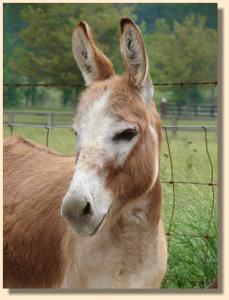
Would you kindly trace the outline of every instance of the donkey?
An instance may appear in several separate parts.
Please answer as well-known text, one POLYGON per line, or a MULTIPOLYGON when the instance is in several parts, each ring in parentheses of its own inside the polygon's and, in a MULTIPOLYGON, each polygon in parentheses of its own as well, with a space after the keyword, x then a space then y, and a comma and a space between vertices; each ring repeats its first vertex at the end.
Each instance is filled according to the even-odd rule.
POLYGON ((6 141, 4 147, 4 288, 159 288, 166 271, 167 261, 167 245, 161 213, 162 203, 161 185, 159 174, 159 158, 161 138, 161 122, 152 98, 153 88, 148 69, 148 59, 140 31, 132 20, 124 18, 121 23, 120 48, 126 71, 122 77, 116 75, 111 62, 96 46, 91 30, 86 22, 79 22, 73 33, 72 42, 73 55, 88 87, 81 95, 73 127, 77 135, 77 158, 61 156, 46 148, 20 138, 13 138, 6 141))

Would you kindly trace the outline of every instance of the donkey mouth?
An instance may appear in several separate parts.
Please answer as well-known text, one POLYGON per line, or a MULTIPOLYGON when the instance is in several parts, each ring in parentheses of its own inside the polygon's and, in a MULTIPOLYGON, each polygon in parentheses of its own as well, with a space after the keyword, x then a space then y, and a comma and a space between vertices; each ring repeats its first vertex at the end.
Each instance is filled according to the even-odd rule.
POLYGON ((104 222, 106 215, 106 213, 102 218, 98 225, 97 225, 93 231, 90 235, 91 236, 95 235, 98 231, 104 222))

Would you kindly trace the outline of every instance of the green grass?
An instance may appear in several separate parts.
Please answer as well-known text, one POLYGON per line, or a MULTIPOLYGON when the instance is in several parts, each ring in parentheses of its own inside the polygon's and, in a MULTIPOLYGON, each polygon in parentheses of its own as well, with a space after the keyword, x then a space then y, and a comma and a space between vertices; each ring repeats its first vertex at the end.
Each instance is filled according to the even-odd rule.
MULTIPOLYGON (((171 181, 171 171, 169 151, 164 132, 161 153, 161 177, 163 184, 163 216, 167 233, 170 228, 169 257, 167 274, 162 286, 165 288, 202 288, 207 287, 215 276, 217 269, 217 226, 218 222, 217 209, 217 187, 214 187, 214 196, 211 186, 206 185, 188 184, 175 184, 173 194, 173 185, 165 182, 171 181)), ((174 181, 188 181, 203 183, 209 183, 211 179, 211 165, 207 155, 204 131, 198 132, 178 132, 175 134, 168 132, 169 142, 173 167, 173 171, 174 181)), ((76 139, 74 133, 69 129, 50 129, 49 136, 49 147, 61 153, 74 155, 76 151, 76 139)), ((21 128, 14 128, 14 134, 30 139, 42 144, 46 143, 47 129, 21 128)), ((213 169, 213 181, 217 183, 217 136, 215 132, 207 132, 208 148, 212 163, 213 169)), ((4 126, 4 138, 10 136, 10 129, 4 126)), ((208 124, 204 121, 197 125, 214 125, 208 124)))
MULTIPOLYGON (((217 212, 217 187, 212 192, 212 186, 192 184, 175 184, 173 193, 173 184, 163 183, 164 202, 163 213, 167 231, 170 229, 169 257, 169 261, 166 279, 163 284, 163 287, 176 288, 204 288, 210 283, 216 274, 217 264, 217 225, 218 221, 217 212), (211 236, 207 239, 203 236, 211 236), (174 215, 172 213, 174 207, 174 215)), ((177 132, 175 136, 171 133, 168 133, 173 169, 173 181, 182 181, 202 183, 210 183, 211 179, 211 165, 206 150, 205 136, 204 131, 199 132, 177 132)), ((168 146, 164 135, 161 156, 161 180, 168 183, 172 178, 168 146)), ((207 137, 207 144, 213 168, 213 182, 217 182, 217 137, 215 132, 208 132, 207 137)))

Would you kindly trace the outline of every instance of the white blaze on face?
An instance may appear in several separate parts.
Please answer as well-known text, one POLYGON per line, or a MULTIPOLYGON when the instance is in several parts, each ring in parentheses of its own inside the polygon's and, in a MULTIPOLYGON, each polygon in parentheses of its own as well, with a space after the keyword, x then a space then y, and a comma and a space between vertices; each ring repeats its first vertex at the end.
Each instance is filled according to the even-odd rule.
POLYGON ((80 120, 75 124, 75 128, 78 133, 77 147, 81 150, 77 164, 82 165, 89 164, 94 162, 100 167, 104 166, 105 162, 111 159, 118 165, 121 165, 133 147, 137 140, 137 137, 130 141, 125 141, 115 142, 112 138, 118 133, 131 128, 136 128, 136 125, 128 123, 126 121, 118 119, 111 111, 109 107, 109 91, 106 91, 99 99, 94 101, 80 116, 80 120))
POLYGON ((64 198, 62 204, 65 212, 68 211, 68 220, 73 230, 82 235, 90 235, 94 233, 96 228, 98 227, 105 217, 111 204, 111 196, 108 190, 104 189, 104 179, 97 176, 94 170, 85 171, 87 170, 78 169, 76 166, 75 172, 70 185, 69 189, 64 198), (90 213, 86 215, 83 212, 85 208, 88 203, 90 204, 90 213))
POLYGON ((79 233, 86 234, 90 234, 98 225, 107 213, 112 201, 112 195, 105 185, 106 171, 102 172, 97 172, 104 167, 106 162, 111 160, 119 165, 123 163, 136 142, 137 136, 130 141, 123 141, 117 142, 112 139, 114 135, 130 128, 134 128, 134 124, 128 124, 127 122, 118 120, 109 109, 109 92, 105 92, 101 97, 93 102, 81 112, 79 118, 74 126, 78 134, 77 145, 79 153, 74 175, 68 191, 64 197, 62 206, 64 211, 68 210, 74 216, 68 219, 75 219, 70 225, 79 233), (81 215, 86 203, 90 203, 90 207, 92 212, 90 216, 87 216, 87 223, 81 215))

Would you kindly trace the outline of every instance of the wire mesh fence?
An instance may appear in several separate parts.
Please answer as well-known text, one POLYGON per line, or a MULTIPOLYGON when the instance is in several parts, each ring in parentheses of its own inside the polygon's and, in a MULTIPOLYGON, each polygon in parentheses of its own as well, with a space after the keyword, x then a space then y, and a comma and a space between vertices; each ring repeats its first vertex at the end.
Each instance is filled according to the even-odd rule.
MULTIPOLYGON (((169 257, 168 262, 168 269, 162 287, 167 288, 208 288, 216 277, 218 265, 217 252, 217 225, 218 221, 217 212, 217 173, 215 169, 218 162, 213 159, 210 149, 209 136, 214 134, 216 138, 215 148, 217 148, 217 126, 213 125, 206 126, 194 125, 178 125, 176 120, 173 125, 163 125, 165 159, 164 166, 161 166, 161 172, 166 165, 167 174, 163 174, 162 182, 164 194, 165 218, 169 257), (174 160, 181 159, 186 160, 187 157, 181 155, 182 149, 188 153, 190 152, 189 141, 185 147, 181 149, 173 147, 177 142, 177 134, 186 134, 185 141, 191 134, 196 133, 199 137, 196 143, 202 144, 202 151, 199 155, 200 173, 202 168, 206 169, 205 176, 200 178, 186 178, 181 171, 181 167, 178 168, 174 160), (181 176, 176 175, 181 172, 181 176)), ((27 129, 32 128, 43 132, 45 139, 44 143, 48 147, 53 147, 50 144, 50 138, 54 133, 55 130, 71 130, 70 124, 55 124, 53 119, 55 114, 49 113, 46 124, 31 124, 14 120, 10 112, 6 112, 8 118, 4 122, 4 126, 9 129, 10 135, 14 135, 16 128, 27 129)), ((13 87, 21 88, 33 86, 48 88, 68 88, 83 87, 85 84, 77 83, 39 83, 35 84, 25 83, 5 83, 4 87, 13 87)), ((154 83, 155 86, 180 86, 181 88, 196 85, 217 85, 217 81, 204 81, 202 82, 178 82, 154 83)), ((190 164, 186 170, 191 170, 190 164)), ((191 149, 196 152, 199 149, 191 149)), ((187 161, 191 156, 190 154, 187 161)))
MULTIPOLYGON (((170 184, 172 187, 172 201, 171 216, 169 221, 169 225, 167 230, 168 244, 168 250, 170 247, 171 239, 175 237, 181 236, 189 238, 200 238, 204 240, 205 253, 204 272, 203 272, 205 276, 199 281, 202 287, 207 287, 211 282, 214 278, 209 278, 209 266, 208 259, 209 261, 210 241, 212 239, 216 239, 217 237, 210 234, 210 228, 213 221, 213 214, 216 203, 215 188, 218 183, 213 181, 214 175, 214 171, 212 159, 210 155, 208 143, 208 133, 209 129, 213 130, 213 127, 208 128, 207 126, 202 126, 198 128, 203 131, 204 135, 203 138, 205 146, 206 154, 209 163, 210 169, 210 177, 207 182, 191 181, 179 181, 175 180, 174 173, 173 159, 172 153, 170 147, 170 143, 168 135, 168 129, 165 125, 164 130, 165 134, 165 138, 168 149, 170 166, 171 172, 171 176, 170 181, 163 181, 163 183, 170 184), (172 227, 177 203, 176 188, 179 185, 200 185, 205 186, 209 188, 211 192, 211 198, 209 198, 209 205, 210 209, 208 218, 207 225, 203 234, 189 234, 173 232, 172 227)), ((171 280, 168 275, 164 281, 171 280)), ((185 280, 190 282, 190 278, 185 280)))
MULTIPOLYGON (((208 287, 215 277, 213 277, 212 268, 215 276, 217 270, 217 254, 212 252, 218 251, 212 247, 212 242, 215 246, 217 242, 217 231, 212 233, 212 223, 217 222, 214 218, 215 210, 217 209, 216 202, 216 196, 217 182, 215 177, 213 163, 209 149, 209 142, 208 135, 213 132, 217 134, 217 126, 163 126, 164 136, 164 143, 167 148, 170 172, 171 176, 166 180, 162 180, 163 185, 171 187, 172 190, 170 202, 170 211, 167 215, 167 221, 166 232, 168 244, 169 259, 168 266, 168 271, 163 283, 163 287, 195 287, 204 288, 208 287), (171 148, 171 139, 175 138, 171 134, 174 130, 179 131, 184 131, 197 132, 202 135, 202 141, 204 144, 205 152, 210 170, 209 178, 205 181, 191 180, 178 180, 175 178, 173 154, 171 148), (208 201, 208 218, 205 217, 205 227, 203 231, 199 232, 185 232, 174 230, 174 220, 180 199, 177 193, 179 186, 207 187, 210 191, 210 195, 208 201), (202 268, 201 272, 202 276, 193 274, 189 277, 185 278, 180 278, 179 273, 178 274, 173 270, 175 266, 171 266, 170 262, 170 258, 174 256, 176 251, 176 241, 180 241, 181 238, 187 242, 196 244, 197 249, 194 247, 193 251, 197 251, 196 255, 202 255, 202 268), (201 239, 201 243, 192 241, 201 239), (214 261, 212 263, 212 253, 214 257, 214 261), (201 254, 197 254, 199 250, 201 254)), ((52 125, 52 126, 37 124, 30 124, 4 123, 4 126, 9 128, 11 136, 15 133, 15 128, 31 128, 44 130, 45 140, 45 144, 49 147, 50 136, 55 129, 62 129, 71 130, 71 125, 52 125)))

